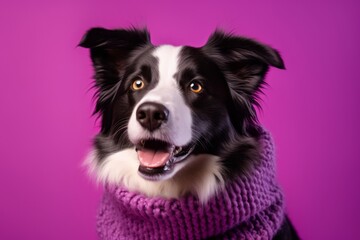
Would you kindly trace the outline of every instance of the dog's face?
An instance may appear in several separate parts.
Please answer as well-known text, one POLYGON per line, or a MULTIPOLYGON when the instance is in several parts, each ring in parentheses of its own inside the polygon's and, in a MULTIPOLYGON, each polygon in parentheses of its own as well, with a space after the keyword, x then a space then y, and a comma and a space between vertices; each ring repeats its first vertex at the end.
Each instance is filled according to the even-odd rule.
POLYGON ((115 158, 122 158, 136 168, 139 176, 144 179, 154 181, 161 181, 171 178, 190 163, 194 157, 203 154, 209 154, 221 157, 233 154, 229 149, 229 144, 236 139, 254 134, 256 127, 256 114, 253 106, 256 102, 256 94, 270 65, 280 68, 284 68, 283 62, 276 50, 249 39, 231 36, 218 31, 211 35, 205 46, 198 48, 186 46, 177 47, 168 45, 154 46, 149 42, 149 33, 145 30, 108 30, 100 28, 89 29, 79 45, 90 49, 95 72, 95 83, 98 91, 97 96, 96 112, 100 114, 102 122, 101 131, 95 140, 96 164, 103 167, 105 162, 114 161, 115 158))
MULTIPOLYGON (((142 176, 148 179, 158 180, 170 177, 180 169, 179 163, 195 150, 196 144, 204 134, 212 129, 221 128, 221 120, 229 120, 226 111, 219 112, 210 110, 213 108, 226 109, 225 99, 219 98, 219 94, 225 97, 226 87, 223 81, 218 81, 211 75, 207 76, 203 64, 193 57, 190 52, 197 52, 192 49, 169 46, 160 46, 147 52, 142 58, 147 59, 147 63, 139 62, 135 63, 137 67, 125 81, 131 90, 127 92, 128 98, 134 99, 130 108, 131 113, 129 117, 127 134, 130 140, 136 147, 140 164, 139 171, 142 176), (208 79, 206 85, 204 78, 208 79)), ((211 134, 206 134, 206 138, 211 138, 211 134)))

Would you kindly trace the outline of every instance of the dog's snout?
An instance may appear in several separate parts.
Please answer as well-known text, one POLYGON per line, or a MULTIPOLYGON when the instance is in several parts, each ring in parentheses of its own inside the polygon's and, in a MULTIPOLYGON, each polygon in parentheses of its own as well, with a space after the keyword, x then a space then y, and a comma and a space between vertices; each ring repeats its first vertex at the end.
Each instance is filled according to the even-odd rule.
POLYGON ((168 120, 169 110, 163 105, 158 103, 150 102, 145 102, 140 105, 137 110, 136 115, 137 120, 141 125, 142 126, 150 131, 156 130, 157 129, 164 123, 168 120))

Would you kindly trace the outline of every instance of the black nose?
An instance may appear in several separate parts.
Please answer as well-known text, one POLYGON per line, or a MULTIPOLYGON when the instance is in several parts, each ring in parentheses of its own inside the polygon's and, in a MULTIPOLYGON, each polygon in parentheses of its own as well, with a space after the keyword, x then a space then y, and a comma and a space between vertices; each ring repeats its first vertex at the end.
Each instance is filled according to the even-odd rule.
POLYGON ((166 122, 168 120, 169 110, 164 106, 160 104, 152 102, 143 102, 138 108, 136 114, 137 121, 145 128, 151 131, 158 129, 161 125, 161 124, 166 122))

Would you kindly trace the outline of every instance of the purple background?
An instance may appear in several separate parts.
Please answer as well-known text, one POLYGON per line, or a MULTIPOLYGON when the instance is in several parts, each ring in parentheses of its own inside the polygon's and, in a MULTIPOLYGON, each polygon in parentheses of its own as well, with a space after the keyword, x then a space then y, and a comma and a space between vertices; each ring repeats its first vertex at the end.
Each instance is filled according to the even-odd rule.
POLYGON ((359 223, 360 207, 360 148, 358 138, 360 131, 360 111, 359 104, 360 80, 357 73, 360 67, 360 22, 359 5, 358 1, 279 1, 275 3, 255 1, 134 1, 130 2, 110 1, 65 1, 54 3, 43 1, 0 1, 0 75, 1 79, 0 96, 0 154, 1 158, 0 175, 1 192, 0 201, 0 239, 96 239, 95 217, 101 191, 87 176, 81 165, 83 159, 90 147, 90 139, 97 130, 98 123, 92 117, 91 65, 87 50, 75 47, 85 31, 92 26, 114 27, 139 26, 149 26, 154 43, 186 44, 201 46, 216 26, 261 40, 280 50, 287 66, 287 71, 273 69, 268 76, 269 88, 265 90, 261 120, 273 134, 277 145, 279 180, 285 192, 288 212, 303 239, 360 239, 359 223))

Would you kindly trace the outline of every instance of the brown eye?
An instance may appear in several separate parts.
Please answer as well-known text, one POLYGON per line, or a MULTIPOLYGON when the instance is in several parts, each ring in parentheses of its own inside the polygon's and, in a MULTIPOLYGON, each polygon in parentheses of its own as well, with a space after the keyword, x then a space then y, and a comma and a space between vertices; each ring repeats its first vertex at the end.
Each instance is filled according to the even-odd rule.
POLYGON ((195 81, 194 81, 190 83, 190 90, 195 93, 200 93, 203 89, 202 85, 199 83, 195 81))
POLYGON ((131 88, 133 89, 131 90, 137 91, 142 89, 143 87, 144 89, 145 84, 143 80, 135 80, 132 84, 131 88))

